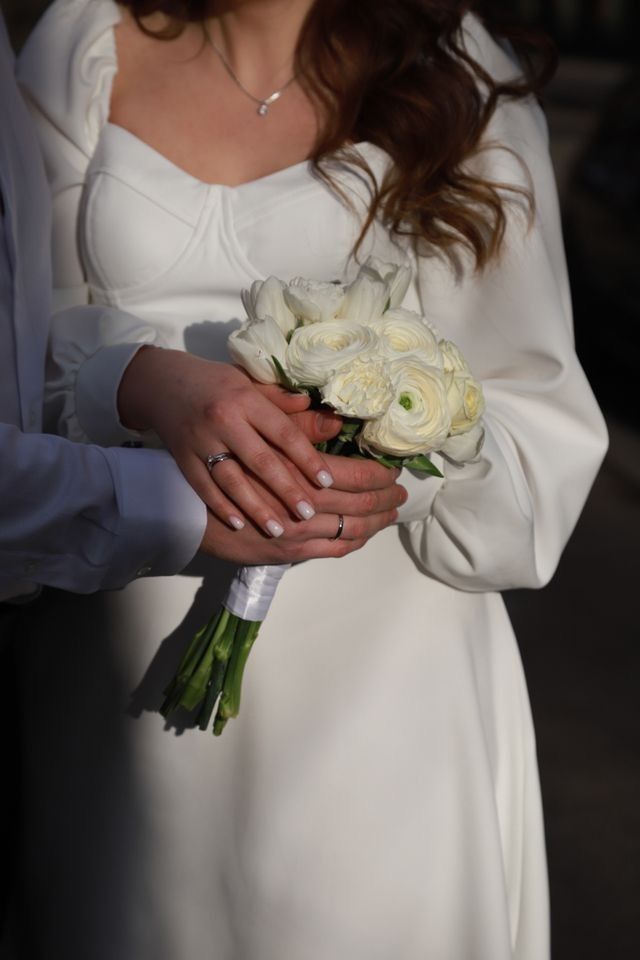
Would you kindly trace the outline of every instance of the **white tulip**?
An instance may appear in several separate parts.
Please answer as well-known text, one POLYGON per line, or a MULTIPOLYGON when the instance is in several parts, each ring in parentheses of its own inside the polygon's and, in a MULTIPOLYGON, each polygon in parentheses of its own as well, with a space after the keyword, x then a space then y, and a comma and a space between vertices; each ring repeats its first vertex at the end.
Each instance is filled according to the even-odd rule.
POLYGON ((414 357, 409 356, 389 364, 394 386, 394 399, 383 416, 366 423, 361 434, 361 444, 373 453, 383 453, 404 457, 428 453, 441 448, 449 433, 450 419, 444 376, 440 368, 423 364, 414 357))
POLYGON ((378 338, 370 328, 350 320, 329 320, 324 322, 301 327, 294 331, 287 348, 285 368, 294 382, 306 385, 322 387, 328 382, 338 368, 373 349, 379 351, 378 338))
POLYGON ((389 289, 390 308, 399 307, 405 296, 411 281, 412 273, 411 267, 407 265, 388 263, 371 256, 360 269, 359 273, 385 282, 389 289))
POLYGON ((273 275, 263 281, 255 281, 249 290, 243 290, 241 295, 243 304, 249 320, 255 321, 270 317, 276 322, 286 337, 296 326, 296 319, 285 303, 284 296, 284 283, 273 275))
POLYGON ((295 316, 299 324, 307 325, 334 319, 339 314, 344 298, 344 286, 339 283, 323 282, 308 280, 300 277, 295 279, 284 288, 284 299, 289 309, 295 316))
POLYGON ((230 334, 227 344, 229 354, 234 361, 241 366, 256 380, 263 383, 276 383, 280 380, 272 359, 274 355, 284 368, 287 344, 285 336, 277 323, 270 316, 252 321, 248 321, 230 334))
POLYGON ((389 300, 389 287, 383 280, 361 272, 356 279, 347 287, 345 296, 340 311, 339 316, 362 323, 371 323, 381 317, 389 300))
POLYGON ((341 415, 363 419, 379 418, 387 409, 394 397, 393 385, 389 375, 388 365, 383 359, 373 354, 358 357, 339 368, 321 391, 324 401, 341 415))
POLYGON ((440 452, 449 459, 457 463, 463 463, 472 461, 477 459, 480 453, 484 440, 485 432, 481 424, 477 423, 470 430, 465 433, 449 437, 441 447, 440 452))
POLYGON ((417 313, 401 308, 392 308, 385 312, 380 319, 370 325, 380 337, 382 354, 390 359, 395 359, 402 355, 416 353, 425 364, 443 368, 443 358, 436 337, 422 317, 417 313))

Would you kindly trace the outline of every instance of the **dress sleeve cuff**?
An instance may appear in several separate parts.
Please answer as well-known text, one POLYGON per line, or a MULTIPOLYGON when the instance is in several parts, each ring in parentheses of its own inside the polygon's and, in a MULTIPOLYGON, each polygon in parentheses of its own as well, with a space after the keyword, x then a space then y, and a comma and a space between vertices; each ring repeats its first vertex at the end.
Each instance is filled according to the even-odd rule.
POLYGON ((120 519, 114 557, 111 566, 113 582, 104 586, 117 589, 136 577, 173 575, 183 570, 195 555, 202 541, 206 524, 206 507, 190 486, 169 454, 164 451, 148 450, 122 450, 113 449, 103 452, 109 460, 115 480, 120 519))
POLYGON ((144 343, 121 343, 102 347, 82 363, 78 370, 76 382, 76 412, 79 423, 85 434, 94 442, 105 447, 118 446, 124 443, 139 440, 142 435, 136 431, 127 429, 120 421, 117 405, 117 395, 121 379, 127 366, 144 343))

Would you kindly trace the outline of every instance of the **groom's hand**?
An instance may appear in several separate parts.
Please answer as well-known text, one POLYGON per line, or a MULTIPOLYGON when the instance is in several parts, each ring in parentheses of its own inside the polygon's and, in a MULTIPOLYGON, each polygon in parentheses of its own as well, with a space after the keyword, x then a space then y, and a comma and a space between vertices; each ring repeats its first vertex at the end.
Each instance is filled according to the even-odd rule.
POLYGON ((255 387, 266 397, 286 413, 313 445, 330 440, 337 436, 342 426, 342 418, 327 408, 320 411, 300 408, 309 403, 308 397, 303 394, 294 394, 275 385, 267 385, 254 383, 255 387))

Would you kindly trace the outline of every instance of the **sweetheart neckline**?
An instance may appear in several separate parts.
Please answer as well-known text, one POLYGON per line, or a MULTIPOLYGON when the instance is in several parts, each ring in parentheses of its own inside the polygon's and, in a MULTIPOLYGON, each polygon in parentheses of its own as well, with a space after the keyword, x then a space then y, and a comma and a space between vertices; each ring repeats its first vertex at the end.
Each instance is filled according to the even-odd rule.
MULTIPOLYGON (((312 161, 308 158, 281 168, 263 176, 248 180, 236 185, 230 185, 202 180, 173 161, 160 151, 125 127, 108 120, 104 126, 105 131, 109 129, 129 139, 145 150, 152 154, 166 165, 192 182, 205 189, 216 189, 233 193, 239 193, 244 189, 254 187, 260 184, 269 182, 300 169, 309 167, 312 161)), ((368 141, 361 141, 353 145, 358 151, 374 146, 368 141)))

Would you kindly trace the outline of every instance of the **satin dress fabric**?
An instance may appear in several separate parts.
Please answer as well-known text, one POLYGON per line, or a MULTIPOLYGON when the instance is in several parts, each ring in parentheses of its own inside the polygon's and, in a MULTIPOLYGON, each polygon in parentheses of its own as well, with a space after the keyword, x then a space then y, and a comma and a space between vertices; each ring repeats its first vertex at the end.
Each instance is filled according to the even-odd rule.
MULTIPOLYGON (((544 121, 535 103, 501 104, 487 135, 518 154, 494 147, 473 161, 490 177, 534 187, 537 207, 533 226, 514 200, 503 260, 478 275, 462 253, 455 266, 436 256, 419 256, 374 224, 361 253, 413 264, 417 275, 404 305, 418 309, 464 352, 487 394, 486 441, 479 461, 461 468, 442 461, 444 481, 407 477, 410 496, 399 521, 346 559, 305 562, 286 573, 248 663, 240 715, 217 740, 155 713, 185 643, 216 607, 234 571, 230 565, 200 561, 172 579, 148 579, 90 598, 61 598, 24 656, 43 718, 32 730, 25 896, 38 910, 38 928, 29 932, 32 954, 50 960, 196 960, 389 960, 548 960, 548 891, 534 733, 518 650, 499 591, 514 586, 542 586, 551 576, 599 465, 606 443, 602 420, 574 354, 568 291, 544 121)), ((237 187, 203 183, 108 118, 110 85, 118 66, 113 31, 121 13, 111 0, 55 0, 22 54, 20 77, 36 117, 54 195, 55 276, 60 304, 87 298, 124 309, 138 322, 104 325, 99 337, 65 321, 54 326, 47 395, 49 416, 67 436, 115 444, 128 438, 115 413, 114 391, 123 366, 143 341, 224 360, 226 335, 243 319, 239 291, 265 276, 350 279, 358 269, 351 252, 366 204, 366 179, 344 159, 334 158, 331 169, 352 202, 343 200, 302 163, 237 187)), ((471 17, 465 20, 465 41, 473 54, 496 76, 514 75, 514 64, 471 17)), ((372 143, 356 146, 378 177, 389 161, 372 143)))

